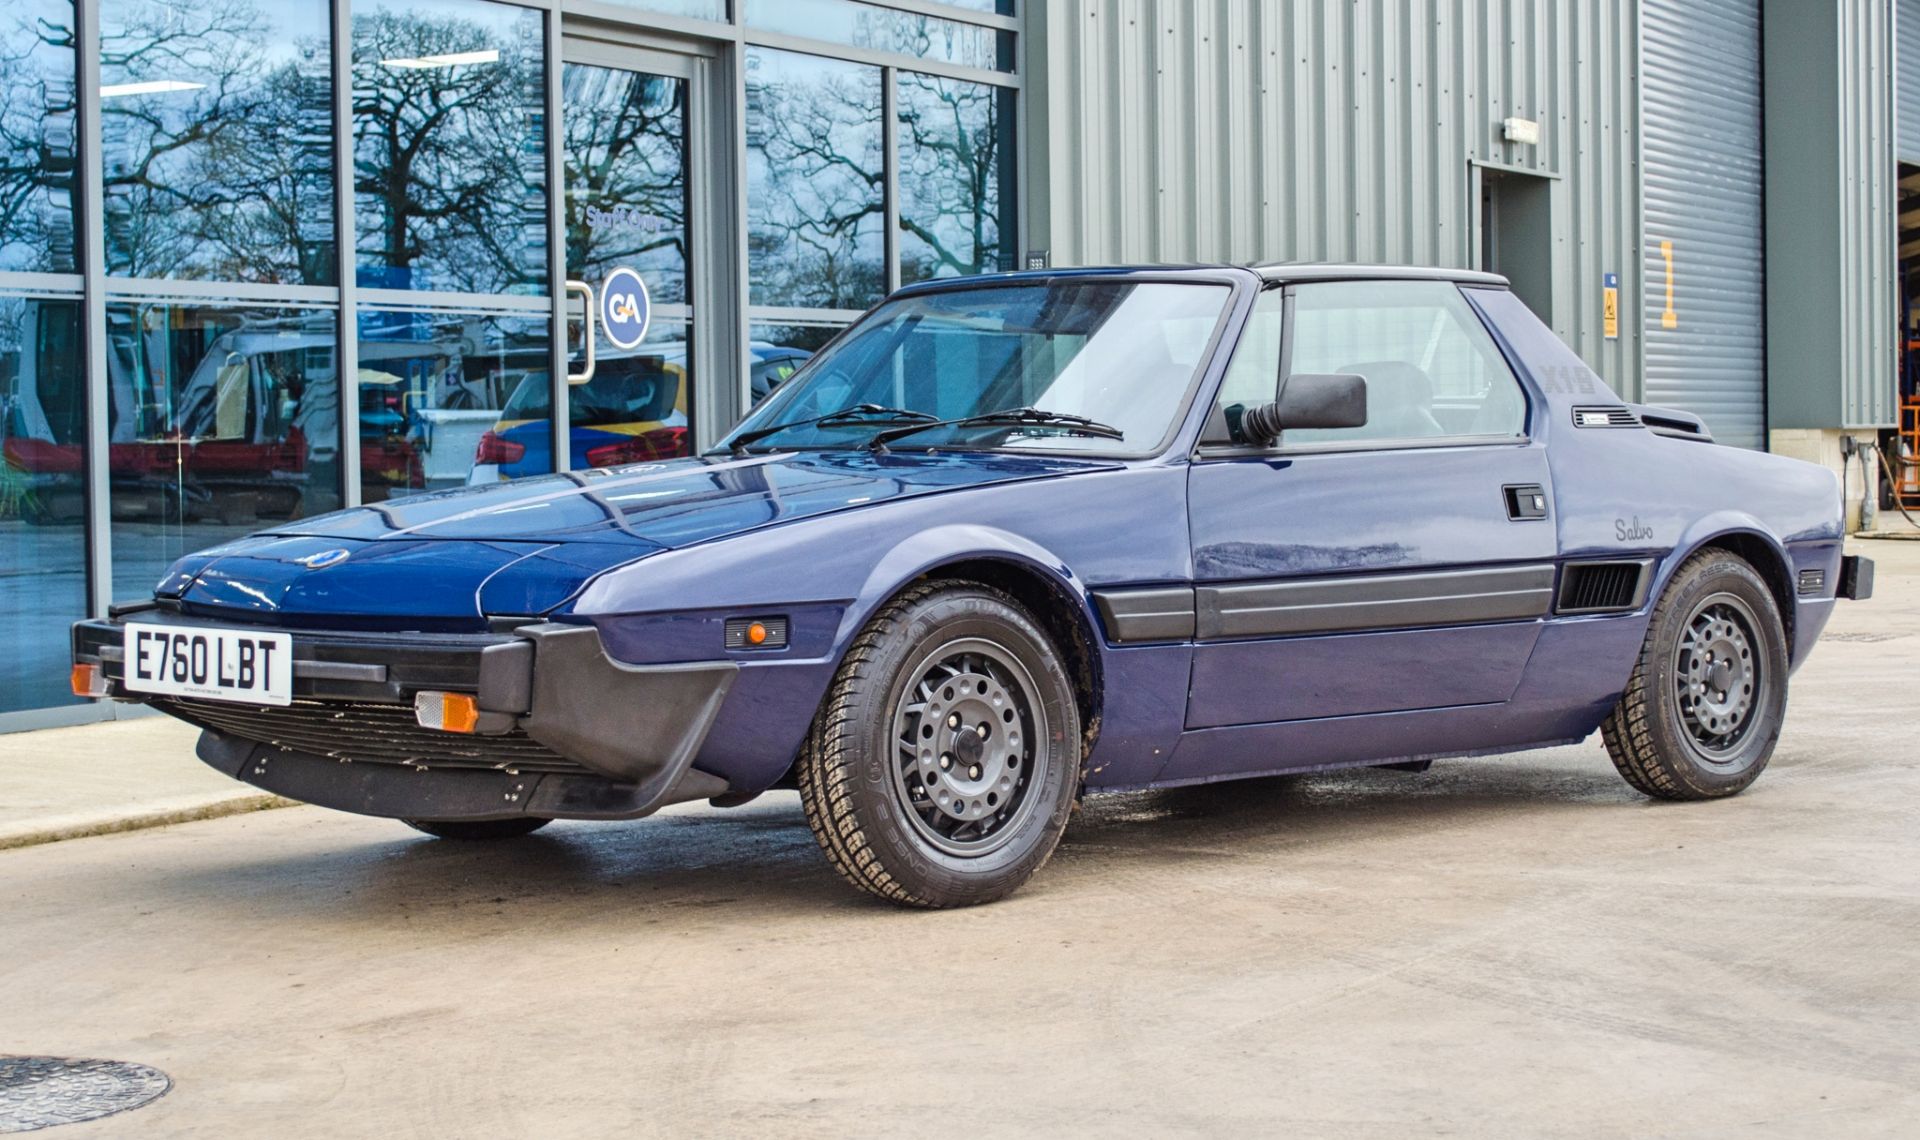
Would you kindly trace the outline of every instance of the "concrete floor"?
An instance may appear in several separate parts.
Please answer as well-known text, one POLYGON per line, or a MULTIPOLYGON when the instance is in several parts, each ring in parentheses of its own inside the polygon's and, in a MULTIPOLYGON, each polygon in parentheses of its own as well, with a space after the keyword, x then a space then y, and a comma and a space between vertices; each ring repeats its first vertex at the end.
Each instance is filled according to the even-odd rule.
POLYGON ((0 1051, 118 1058, 160 1066, 177 1087, 147 1109, 57 1132, 62 1136, 411 1136, 1244 1134, 1373 1137, 1912 1136, 1920 1132, 1920 627, 1920 543, 1878 542, 1879 598, 1845 608, 1793 688, 1788 728, 1771 770, 1743 797, 1707 805, 1650 804, 1618 780, 1597 743, 1504 759, 1443 763, 1424 775, 1371 771, 1090 800, 1052 864, 1011 901, 967 912, 900 913, 850 894, 824 865, 789 794, 729 812, 684 807, 634 825, 561 824, 520 843, 474 848, 419 839, 395 824, 300 808, 0 852, 0 1051))

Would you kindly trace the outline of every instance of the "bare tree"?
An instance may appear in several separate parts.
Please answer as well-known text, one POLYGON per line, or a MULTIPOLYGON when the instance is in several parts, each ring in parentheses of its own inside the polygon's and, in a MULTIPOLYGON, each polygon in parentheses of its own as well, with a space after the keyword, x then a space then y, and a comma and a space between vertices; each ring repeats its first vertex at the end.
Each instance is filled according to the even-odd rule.
POLYGON ((1007 101, 999 87, 908 72, 898 72, 900 227, 908 239, 901 243, 902 277, 909 281, 949 275, 968 275, 997 270, 1006 259, 1001 220, 1004 175, 1010 160, 1005 143, 1007 101))
POLYGON ((420 288, 419 269, 444 277, 429 284, 470 292, 494 292, 546 283, 543 106, 539 43, 501 45, 496 32, 474 21, 375 10, 354 17, 355 190, 362 215, 358 250, 376 264, 406 275, 410 286, 420 288), (393 63, 496 51, 495 59, 426 66, 393 63))
POLYGON ((76 168, 76 65, 74 22, 70 4, 47 4, 0 16, 0 90, 7 94, 0 102, 0 269, 74 273, 78 269, 74 237, 73 184, 76 168))
POLYGON ((755 298, 762 303, 840 309, 864 309, 885 291, 885 274, 879 238, 885 182, 881 156, 882 111, 878 69, 851 64, 814 64, 789 76, 751 79, 748 85, 748 142, 751 153, 749 253, 756 265, 755 298))
POLYGON ((598 276, 616 265, 641 264, 656 301, 686 301, 687 231, 686 83, 682 80, 582 65, 569 65, 566 72, 565 119, 567 265, 575 272, 598 276))

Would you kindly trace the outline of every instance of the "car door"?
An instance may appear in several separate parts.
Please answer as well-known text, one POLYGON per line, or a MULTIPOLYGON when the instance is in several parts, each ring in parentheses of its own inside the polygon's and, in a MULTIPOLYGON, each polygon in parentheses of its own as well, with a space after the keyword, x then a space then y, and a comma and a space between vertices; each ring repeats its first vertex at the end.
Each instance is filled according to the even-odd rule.
POLYGON ((1303 284, 1264 293, 1242 336, 1222 388, 1216 426, 1236 422, 1238 407, 1273 398, 1275 376, 1356 372, 1368 380, 1368 423, 1359 428, 1285 432, 1272 447, 1253 447, 1211 428, 1189 473, 1190 522, 1195 574, 1196 644, 1186 723, 1188 729, 1399 713, 1408 710, 1499 705, 1514 693, 1552 598, 1556 541, 1545 447, 1528 438, 1526 393, 1478 317, 1452 282, 1409 280, 1303 284))

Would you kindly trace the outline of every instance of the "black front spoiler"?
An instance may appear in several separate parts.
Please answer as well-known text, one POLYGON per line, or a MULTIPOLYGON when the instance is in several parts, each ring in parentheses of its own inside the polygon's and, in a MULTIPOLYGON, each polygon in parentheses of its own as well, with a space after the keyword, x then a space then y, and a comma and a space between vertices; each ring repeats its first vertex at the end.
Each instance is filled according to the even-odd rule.
POLYGON ((599 776, 498 770, 421 769, 402 765, 346 762, 203 731, 196 754, 211 767, 264 790, 313 805, 367 815, 424 820, 487 820, 526 816, 580 819, 638 819, 671 804, 723 795, 729 787, 725 780, 685 765, 638 784, 618 783, 599 776))
MULTIPOLYGON (((425 819, 479 819, 529 815, 568 818, 636 818, 667 804, 725 794, 727 782, 692 767, 738 671, 730 660, 651 666, 630 666, 607 655, 594 626, 541 622, 498 634, 408 635, 293 630, 293 706, 265 706, 148 696, 122 687, 124 620, 78 622, 73 633, 74 661, 97 666, 115 698, 141 701, 206 730, 198 752, 203 760, 231 776, 290 798, 365 814, 425 819), (418 691, 472 693, 481 715, 475 734, 445 733, 417 725, 411 705, 418 691)), ((157 621, 233 627, 169 614, 157 621)))

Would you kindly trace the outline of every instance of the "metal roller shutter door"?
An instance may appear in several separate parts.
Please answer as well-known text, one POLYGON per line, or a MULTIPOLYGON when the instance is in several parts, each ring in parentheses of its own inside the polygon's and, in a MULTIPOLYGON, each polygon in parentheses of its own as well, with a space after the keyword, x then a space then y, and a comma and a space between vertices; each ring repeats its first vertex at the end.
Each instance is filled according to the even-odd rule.
POLYGON ((1755 448, 1765 446, 1765 386, 1761 33, 1759 0, 1646 0, 1643 9, 1643 186, 1645 222, 1645 398, 1648 403, 1679 407, 1702 415, 1720 442, 1755 448))
POLYGON ((1896 44, 1895 56, 1896 124, 1896 157, 1902 163, 1920 164, 1920 0, 1898 0, 1895 10, 1896 44))

